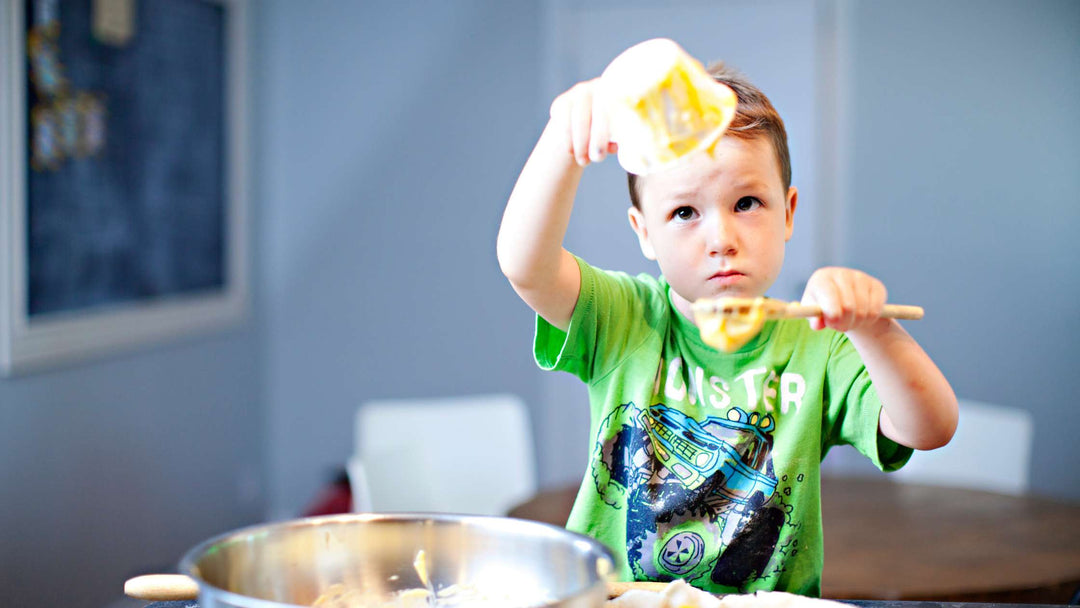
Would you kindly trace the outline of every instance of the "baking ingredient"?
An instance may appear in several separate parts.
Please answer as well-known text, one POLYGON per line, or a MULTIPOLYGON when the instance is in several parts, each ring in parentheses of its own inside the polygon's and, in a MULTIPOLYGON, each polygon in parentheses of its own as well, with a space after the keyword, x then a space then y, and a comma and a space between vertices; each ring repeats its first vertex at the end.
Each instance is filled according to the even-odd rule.
POLYGON ((527 603, 522 603, 520 591, 495 592, 481 589, 472 584, 452 584, 436 590, 429 576, 427 553, 421 548, 414 557, 413 566, 424 588, 411 588, 396 592, 389 597, 383 592, 364 591, 341 584, 332 585, 316 599, 311 608, 524 608, 549 602, 550 598, 537 598, 531 594, 532 599, 527 603))
POLYGON ((785 592, 773 591, 759 591, 752 594, 740 594, 726 595, 720 598, 719 608, 854 608, 854 606, 835 601, 803 596, 785 592))
POLYGON ((724 352, 733 352, 743 346, 759 332, 766 316, 765 298, 755 298, 753 299, 737 299, 737 305, 726 305, 708 301, 699 301, 693 306, 694 317, 699 329, 702 340, 707 344, 724 352))
POLYGON ((694 587, 682 580, 675 580, 667 585, 661 592, 632 589, 609 601, 605 604, 605 608, 719 608, 721 604, 718 598, 694 587))
POLYGON ((806 597, 790 593, 773 591, 761 591, 751 594, 732 594, 718 597, 693 587, 681 579, 670 583, 660 591, 630 590, 618 597, 607 602, 604 608, 853 608, 849 605, 833 601, 806 597))

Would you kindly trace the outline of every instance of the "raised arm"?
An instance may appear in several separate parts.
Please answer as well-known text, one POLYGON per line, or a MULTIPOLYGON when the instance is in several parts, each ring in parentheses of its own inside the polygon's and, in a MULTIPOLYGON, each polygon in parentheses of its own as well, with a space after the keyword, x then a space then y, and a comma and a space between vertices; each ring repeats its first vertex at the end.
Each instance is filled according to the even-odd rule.
POLYGON ((580 272, 574 257, 562 246, 576 193, 585 165, 601 160, 616 148, 610 143, 605 115, 594 107, 595 80, 579 83, 552 102, 549 121, 524 167, 508 200, 497 239, 497 252, 500 268, 521 298, 538 314, 553 325, 564 330, 568 328, 580 289, 580 272))
POLYGON ((886 299, 886 290, 880 281, 859 271, 843 268, 825 268, 814 273, 808 283, 803 298, 803 302, 816 304, 823 309, 823 317, 811 321, 815 330, 825 326, 845 332, 863 360, 883 406, 878 425, 883 435, 899 443, 916 449, 927 450, 942 447, 950 441, 956 429, 958 418, 957 398, 947 380, 925 351, 895 320, 879 318, 886 299))

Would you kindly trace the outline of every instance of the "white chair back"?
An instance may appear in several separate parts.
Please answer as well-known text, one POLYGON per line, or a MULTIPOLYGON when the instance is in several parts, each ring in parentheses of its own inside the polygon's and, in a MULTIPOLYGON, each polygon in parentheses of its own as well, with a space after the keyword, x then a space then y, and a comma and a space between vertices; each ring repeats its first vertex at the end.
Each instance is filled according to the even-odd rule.
POLYGON ((959 403, 959 424, 955 435, 949 444, 940 449, 924 452, 916 452, 904 467, 890 476, 903 482, 959 487, 1018 495, 1028 491, 1031 452, 1033 440, 1033 416, 1023 409, 961 399, 959 403))
POLYGON ((535 457, 528 412, 523 402, 514 395, 480 395, 462 397, 371 401, 360 406, 355 417, 355 453, 348 466, 355 511, 435 512, 490 515, 503 515, 513 506, 525 500, 536 491, 535 457))

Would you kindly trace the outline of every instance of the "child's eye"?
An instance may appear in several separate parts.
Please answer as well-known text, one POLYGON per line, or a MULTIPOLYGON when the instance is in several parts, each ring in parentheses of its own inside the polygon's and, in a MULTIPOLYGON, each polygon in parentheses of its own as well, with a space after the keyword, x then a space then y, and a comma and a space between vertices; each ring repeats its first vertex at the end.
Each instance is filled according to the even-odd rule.
POLYGON ((692 219, 697 215, 694 209, 688 206, 683 206, 676 209, 672 214, 673 219, 676 219, 684 221, 688 221, 692 219))
POLYGON ((749 211, 761 206, 763 204, 757 197, 743 197, 736 203, 735 207, 736 211, 744 212, 749 211))

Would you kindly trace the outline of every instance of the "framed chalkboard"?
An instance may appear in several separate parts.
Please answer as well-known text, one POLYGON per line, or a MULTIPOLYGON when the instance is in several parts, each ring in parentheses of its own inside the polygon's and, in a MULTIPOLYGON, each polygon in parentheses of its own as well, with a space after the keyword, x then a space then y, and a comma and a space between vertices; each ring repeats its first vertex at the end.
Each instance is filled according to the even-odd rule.
POLYGON ((19 372, 238 322, 247 310, 245 47, 245 0, 0 0, 0 205, 0 372, 19 372))

